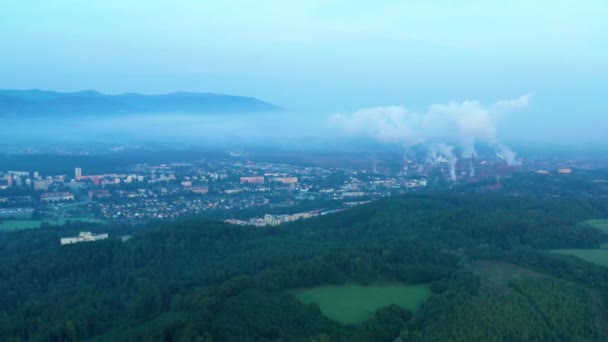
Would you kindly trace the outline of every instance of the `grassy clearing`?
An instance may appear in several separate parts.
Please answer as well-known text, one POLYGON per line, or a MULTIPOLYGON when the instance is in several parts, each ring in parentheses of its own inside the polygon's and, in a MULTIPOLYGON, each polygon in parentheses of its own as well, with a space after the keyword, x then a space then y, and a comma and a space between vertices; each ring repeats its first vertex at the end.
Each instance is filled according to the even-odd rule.
POLYGON ((514 281, 523 281, 531 279, 539 279, 543 277, 543 275, 528 269, 509 263, 494 261, 476 261, 471 264, 473 272, 479 276, 481 280, 482 289, 488 293, 499 294, 503 294, 509 292, 509 285, 514 281))
POLYGON ((425 285, 384 284, 369 286, 365 286, 354 284, 346 284, 344 285, 336 285, 298 289, 291 291, 299 301, 305 304, 317 303, 325 316, 335 321, 345 324, 356 324, 370 318, 379 309, 393 304, 414 311, 430 297, 431 293, 429 286, 425 285))
POLYGON ((507 284, 511 281, 516 279, 537 278, 542 277, 541 274, 533 271, 513 264, 495 261, 477 261, 472 264, 473 271, 482 277, 483 280, 499 284, 507 284))
POLYGON ((590 220, 584 221, 578 224, 581 226, 593 227, 601 230, 606 233, 608 233, 608 219, 594 219, 590 220))
MULTIPOLYGON (((562 255, 574 256, 589 262, 608 267, 608 243, 602 243, 598 249, 558 249, 550 250, 551 253, 562 255)), ((608 233, 608 219, 593 219, 585 221, 579 223, 579 226, 584 227, 593 227, 603 231, 603 232, 608 233)))
MULTIPOLYGON (((551 252, 556 254, 574 256, 589 262, 597 264, 603 266, 608 267, 608 248, 600 248, 598 249, 559 249, 551 250, 551 252)), ((606 243, 601 246, 606 246, 606 243)))
POLYGON ((40 228, 43 223, 47 223, 53 225, 64 225, 67 221, 75 222, 98 223, 103 223, 104 221, 99 219, 91 218, 76 217, 74 218, 48 219, 40 220, 9 220, 0 222, 0 231, 8 231, 40 228))

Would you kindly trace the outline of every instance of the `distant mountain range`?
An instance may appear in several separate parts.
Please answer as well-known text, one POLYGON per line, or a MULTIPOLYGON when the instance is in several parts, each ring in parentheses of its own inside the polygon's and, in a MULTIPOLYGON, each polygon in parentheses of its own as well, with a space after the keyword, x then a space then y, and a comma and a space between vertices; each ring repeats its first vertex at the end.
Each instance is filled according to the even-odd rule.
POLYGON ((146 95, 135 93, 127 93, 119 95, 108 95, 93 91, 85 91, 66 93, 38 90, 0 90, 0 116, 14 116, 18 115, 39 116, 98 115, 125 114, 178 113, 198 113, 205 114, 267 112, 280 110, 278 106, 250 97, 237 96, 209 93, 201 93, 179 92, 157 95, 146 95))

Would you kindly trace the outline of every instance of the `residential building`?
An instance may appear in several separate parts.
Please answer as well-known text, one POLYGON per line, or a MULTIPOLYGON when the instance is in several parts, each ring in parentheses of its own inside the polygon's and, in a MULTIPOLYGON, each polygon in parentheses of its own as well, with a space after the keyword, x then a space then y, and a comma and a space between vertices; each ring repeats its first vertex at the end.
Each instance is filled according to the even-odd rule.
POLYGON ((43 202, 55 202, 68 201, 72 201, 74 200, 74 196, 69 192, 46 192, 42 194, 41 195, 40 200, 43 202))
POLYGON ((103 240, 108 238, 108 233, 95 235, 90 232, 81 232, 78 236, 74 237, 70 237, 62 238, 60 240, 61 245, 63 245, 84 242, 89 242, 94 241, 103 240))

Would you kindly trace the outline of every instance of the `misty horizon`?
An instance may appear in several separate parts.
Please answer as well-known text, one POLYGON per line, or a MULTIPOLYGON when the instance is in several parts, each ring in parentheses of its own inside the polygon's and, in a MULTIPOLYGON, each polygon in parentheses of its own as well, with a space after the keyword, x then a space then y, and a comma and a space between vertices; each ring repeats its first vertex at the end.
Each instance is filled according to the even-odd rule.
POLYGON ((0 341, 307 341, 311 342, 498 341, 608 341, 608 0, 389 0, 367 1, 329 0, 87 0, 0 1, 0 220, 0 341))
MULTIPOLYGON (((595 0, 581 4, 568 0, 557 3, 545 1, 469 1, 462 4, 382 1, 371 5, 334 0, 326 2, 239 1, 232 6, 220 3, 180 0, 177 4, 163 3, 93 2, 76 6, 64 0, 53 2, 40 2, 35 6, 17 2, 6 2, 0 17, 0 42, 12 50, 0 56, 0 89, 45 89, 62 92, 94 91, 114 95, 136 93, 153 95, 181 92, 226 94, 253 98, 286 109, 280 117, 262 118, 240 118, 236 124, 201 123, 192 118, 170 119, 177 111, 165 110, 166 122, 159 122, 156 118, 147 125, 151 130, 162 130, 166 123, 178 136, 177 122, 181 120, 185 131, 204 130, 226 136, 290 136, 295 139, 357 137, 335 125, 334 117, 394 106, 409 113, 424 113, 435 108, 452 104, 477 103, 487 106, 528 94, 532 97, 528 106, 508 113, 494 123, 495 139, 507 145, 526 144, 592 145, 607 143, 608 103, 604 100, 608 73, 607 3, 595 0)), ((94 133, 97 125, 104 127, 109 123, 93 119, 83 122, 83 129, 94 133)), ((15 135, 5 126, 10 125, 20 132, 28 130, 17 123, 3 122, 3 133, 15 135)), ((147 126, 142 122, 123 120, 125 126, 147 126)), ((446 144, 456 144, 447 131, 446 144)), ((409 146, 411 138, 400 137, 409 146)), ((370 138, 368 133, 360 132, 362 138, 370 138)), ((136 127, 133 136, 141 136, 136 127)))
MULTIPOLYGON (((539 127, 534 116, 537 108, 538 97, 532 94, 525 94, 511 99, 504 98, 488 103, 468 99, 431 104, 420 107, 412 107, 402 104, 336 111, 309 111, 279 106, 276 112, 255 110, 250 113, 237 113, 248 108, 231 113, 216 113, 212 110, 198 113, 193 108, 192 113, 176 111, 158 111, 151 113, 133 111, 113 114, 101 112, 94 114, 87 110, 88 106, 94 107, 98 103, 87 104, 87 97, 78 101, 78 109, 71 114, 71 109, 60 114, 10 116, 10 110, 2 109, 0 132, 3 141, 23 143, 67 142, 109 142, 133 144, 156 140, 160 142, 199 145, 228 143, 232 146, 253 143, 260 139, 270 142, 281 142, 287 145, 311 145, 351 140, 373 141, 380 144, 399 144, 406 150, 417 145, 425 145, 432 150, 440 143, 463 151, 463 155, 475 154, 474 145, 480 143, 489 144, 511 156, 509 145, 520 146, 526 144, 543 145, 592 147, 608 138, 605 134, 594 135, 592 131, 586 131, 583 138, 577 136, 572 127, 547 124, 539 127)), ((98 96, 106 96, 94 91, 81 91, 74 93, 60 94, 66 98, 87 92, 93 100, 98 96)), ((249 97, 245 94, 230 94, 230 98, 245 98, 272 106, 276 104, 249 97)), ((226 96, 218 93, 207 92, 200 95, 226 96)), ((173 92, 166 95, 160 94, 155 96, 170 96, 181 92, 173 92)), ((27 91, 12 90, 17 93, 27 91)))

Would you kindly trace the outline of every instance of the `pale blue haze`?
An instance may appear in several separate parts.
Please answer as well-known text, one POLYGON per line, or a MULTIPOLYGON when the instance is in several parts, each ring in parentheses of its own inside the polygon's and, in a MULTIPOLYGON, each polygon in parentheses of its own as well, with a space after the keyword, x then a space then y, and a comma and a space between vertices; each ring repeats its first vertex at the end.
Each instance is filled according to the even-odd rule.
POLYGON ((567 135, 575 122, 587 139, 600 139, 605 135, 599 127, 608 127, 606 100, 608 73, 608 1, 602 0, 511 0, 316 1, 206 1, 184 0, 163 1, 123 0, 86 1, 64 0, 0 0, 0 89, 20 89, 37 88, 65 91, 92 89, 109 93, 133 91, 156 93, 176 91, 205 91, 252 96, 289 108, 314 111, 322 115, 337 111, 350 111, 364 107, 400 104, 416 108, 455 100, 474 99, 490 103, 532 93, 535 99, 525 117, 513 118, 509 124, 524 133, 531 125, 541 125, 554 120, 546 137, 567 135))

